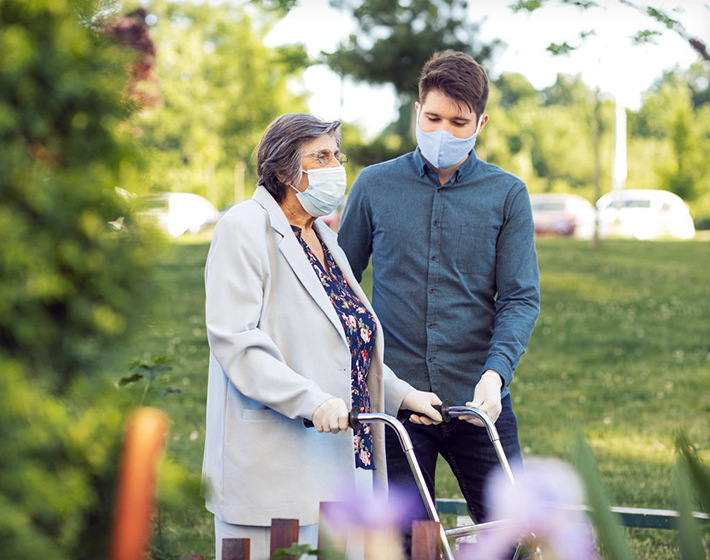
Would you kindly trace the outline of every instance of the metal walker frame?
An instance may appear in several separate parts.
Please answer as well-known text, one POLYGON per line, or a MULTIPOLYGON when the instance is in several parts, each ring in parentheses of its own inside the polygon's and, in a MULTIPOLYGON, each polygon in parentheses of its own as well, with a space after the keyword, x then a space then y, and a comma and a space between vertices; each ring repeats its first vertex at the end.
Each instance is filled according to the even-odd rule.
MULTIPOLYGON (((401 421, 394 417, 383 413, 360 413, 355 407, 350 414, 350 427, 357 430, 359 423, 383 423, 394 429, 397 435, 402 449, 406 457, 428 514, 431 520, 440 523, 441 549, 444 560, 455 560, 448 539, 453 539, 475 534, 498 527, 506 521, 494 521, 458 527, 448 530, 444 529, 434 502, 426 484, 421 468, 414 452, 412 441, 406 429, 401 421)), ((443 404, 437 408, 441 413, 445 423, 463 416, 475 416, 482 421, 502 467, 511 484, 515 485, 515 480, 507 458, 500 442, 500 438, 494 423, 487 414, 475 407, 459 406, 451 406, 443 404)), ((518 560, 520 556, 520 546, 517 546, 512 560, 518 560)), ((541 558, 538 550, 535 557, 541 558)))

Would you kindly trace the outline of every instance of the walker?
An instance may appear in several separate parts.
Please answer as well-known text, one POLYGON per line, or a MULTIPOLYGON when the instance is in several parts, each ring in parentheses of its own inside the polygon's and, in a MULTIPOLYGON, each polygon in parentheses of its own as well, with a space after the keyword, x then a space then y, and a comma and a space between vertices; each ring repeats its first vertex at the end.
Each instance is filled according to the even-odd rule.
MULTIPOLYGON (((445 530, 440 522, 440 518, 415 454, 410 436, 401 421, 390 415, 382 413, 360 413, 357 408, 352 408, 349 417, 349 424, 352 429, 357 429, 361 423, 383 423, 394 429, 398 437, 401 447, 405 454, 430 519, 439 523, 441 539, 441 549, 444 560, 455 560, 453 553, 448 540, 476 534, 488 530, 492 530, 504 523, 504 520, 499 520, 457 527, 445 530)), ((500 442, 500 438, 495 425, 487 414, 475 407, 457 406, 444 404, 434 407, 441 413, 444 424, 464 416, 475 416, 483 422, 500 463, 511 484, 515 485, 515 480, 507 458, 500 442)), ((520 546, 518 545, 511 560, 518 560, 520 556, 520 546)), ((535 559, 542 559, 539 549, 535 551, 535 559)), ((308 426, 312 426, 311 421, 303 421, 308 426)))

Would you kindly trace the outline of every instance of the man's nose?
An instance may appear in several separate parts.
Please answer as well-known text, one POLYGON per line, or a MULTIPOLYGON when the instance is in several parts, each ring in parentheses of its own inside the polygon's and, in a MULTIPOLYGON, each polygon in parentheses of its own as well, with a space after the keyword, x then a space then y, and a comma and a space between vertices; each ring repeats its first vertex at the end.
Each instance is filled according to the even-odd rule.
POLYGON ((444 121, 445 122, 439 123, 441 124, 441 128, 453 136, 457 136, 456 135, 458 129, 452 123, 444 121))

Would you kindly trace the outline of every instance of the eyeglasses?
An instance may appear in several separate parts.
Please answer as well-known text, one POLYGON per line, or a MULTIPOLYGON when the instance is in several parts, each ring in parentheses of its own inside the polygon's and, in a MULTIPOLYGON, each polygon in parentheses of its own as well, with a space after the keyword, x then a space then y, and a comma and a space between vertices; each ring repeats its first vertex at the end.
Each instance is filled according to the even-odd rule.
POLYGON ((309 153, 303 154, 303 156, 314 156, 323 167, 328 166, 332 161, 334 157, 340 164, 344 166, 348 163, 348 159, 346 155, 339 152, 334 153, 328 149, 323 149, 318 151, 309 153))

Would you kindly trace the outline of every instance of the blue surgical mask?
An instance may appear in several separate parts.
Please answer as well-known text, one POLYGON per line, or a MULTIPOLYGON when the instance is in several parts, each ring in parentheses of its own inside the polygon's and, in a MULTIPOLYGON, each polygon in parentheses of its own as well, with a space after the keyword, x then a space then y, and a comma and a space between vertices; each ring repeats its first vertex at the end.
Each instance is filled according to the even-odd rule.
POLYGON ((444 130, 440 130, 429 132, 423 132, 419 126, 419 115, 417 115, 416 124, 416 138, 423 157, 437 169, 444 169, 453 166, 465 158, 474 148, 483 115, 479 118, 475 133, 470 137, 463 139, 454 136, 444 130))
POLYGON ((343 200, 347 186, 346 169, 341 166, 336 167, 328 167, 302 171, 308 175, 309 184, 306 190, 302 192, 290 185, 297 193, 296 196, 306 212, 312 216, 319 217, 329 214, 337 208, 343 200))

